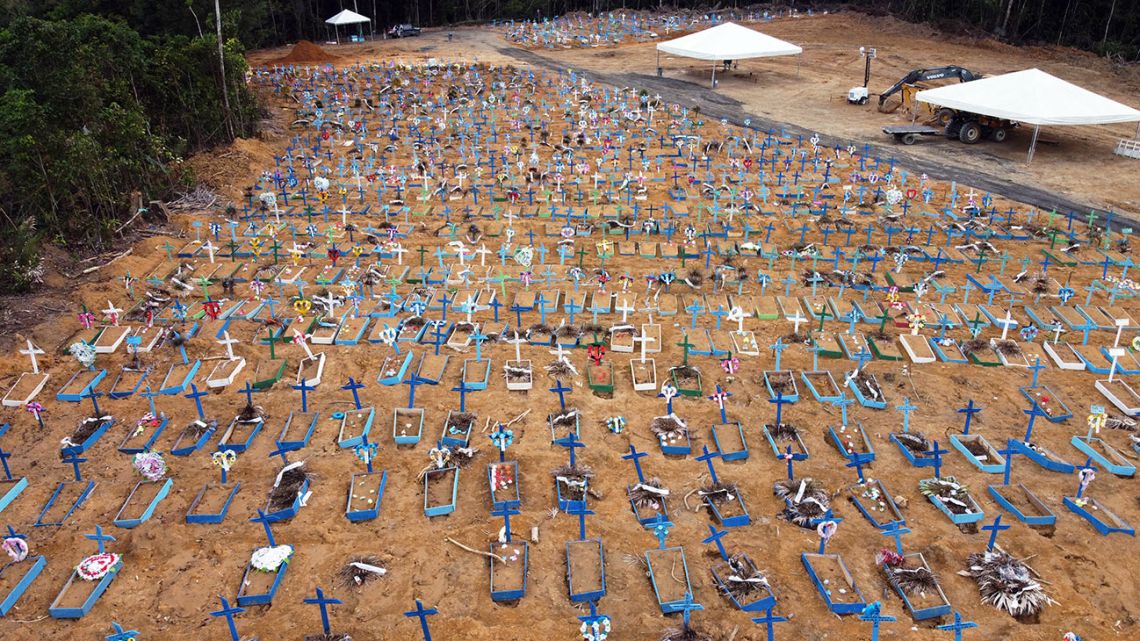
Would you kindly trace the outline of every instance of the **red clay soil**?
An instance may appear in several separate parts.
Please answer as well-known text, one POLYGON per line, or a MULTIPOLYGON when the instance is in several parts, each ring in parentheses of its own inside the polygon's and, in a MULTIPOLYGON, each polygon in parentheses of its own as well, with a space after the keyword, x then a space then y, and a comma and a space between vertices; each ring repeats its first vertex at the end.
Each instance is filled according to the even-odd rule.
POLYGON ((308 40, 300 40, 287 55, 272 61, 274 63, 290 64, 291 63, 311 63, 332 62, 338 59, 338 56, 328 53, 318 45, 308 40))

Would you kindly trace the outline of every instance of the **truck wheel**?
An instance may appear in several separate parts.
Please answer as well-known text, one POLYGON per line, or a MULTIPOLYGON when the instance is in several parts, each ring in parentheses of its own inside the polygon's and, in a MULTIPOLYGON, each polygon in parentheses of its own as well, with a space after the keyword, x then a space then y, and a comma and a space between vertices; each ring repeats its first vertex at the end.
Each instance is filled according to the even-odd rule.
POLYGON ((858 102, 859 105, 866 105, 868 102, 868 97, 864 96, 859 99, 858 102))
POLYGON ((983 132, 980 124, 972 121, 963 123, 958 133, 958 137, 961 142, 967 144, 975 144, 981 140, 983 132))
POLYGON ((1000 127, 993 130, 991 134, 992 140, 996 142, 1003 142, 1007 139, 1008 133, 1006 129, 1000 127))
POLYGON ((912 145, 916 142, 917 138, 916 134, 909 133, 902 136, 900 140, 905 145, 912 145))
POLYGON ((950 123, 950 122, 954 117, 955 113, 953 109, 947 108, 941 108, 935 112, 935 121, 939 124, 944 126, 950 123))

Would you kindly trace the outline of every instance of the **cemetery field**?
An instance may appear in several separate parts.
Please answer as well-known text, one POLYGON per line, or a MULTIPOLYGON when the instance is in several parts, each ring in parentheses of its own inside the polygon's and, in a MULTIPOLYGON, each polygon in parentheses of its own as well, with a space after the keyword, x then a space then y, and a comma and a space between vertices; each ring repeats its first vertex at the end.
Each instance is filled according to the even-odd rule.
POLYGON ((251 53, 252 84, 268 102, 275 124, 265 136, 189 162, 218 196, 208 207, 175 210, 163 233, 134 244, 130 254, 59 289, 33 324, 3 342, 0 426, 0 523, 25 538, 30 554, 0 571, 0 604, 39 554, 47 563, 0 620, 3 639, 101 638, 118 622, 144 639, 230 639, 219 595, 236 606, 237 639, 293 639, 321 633, 321 588, 333 632, 358 640, 418 638, 417 601, 439 612, 426 620, 434 639, 574 639, 592 608, 610 619, 613 639, 657 640, 691 608, 692 625, 718 641, 767 639, 752 617, 777 614, 776 638, 871 638, 840 568, 845 566, 861 599, 882 604, 884 639, 946 639, 954 611, 979 626, 965 638, 1058 639, 1071 629, 1086 639, 1134 638, 1139 616, 1131 525, 1140 520, 1135 476, 1139 330, 1130 231, 1085 212, 1034 208, 1020 197, 1035 189, 1092 205, 1136 211, 1132 167, 1109 151, 1113 128, 1064 131, 1027 168, 1021 131, 1004 148, 939 142, 896 154, 877 129, 902 120, 841 101, 862 70, 852 40, 878 46, 878 83, 918 66, 953 62, 992 73, 1030 64, 1091 72, 1090 88, 1128 95, 1140 81, 1081 54, 955 40, 897 21, 848 14, 773 21, 764 30, 805 43, 804 61, 746 63, 710 95, 701 72, 674 60, 655 78, 652 44, 562 50, 516 47, 490 27, 435 31, 407 40, 251 53), (1050 602, 1020 619, 982 600, 967 559, 991 546, 1023 561, 1050 602), (61 618, 53 602, 82 605, 87 592, 60 593, 76 566, 98 548, 121 556, 122 567, 81 618, 61 618), (714 581, 726 564, 724 557, 746 552, 771 589, 725 593, 714 581), (904 602, 882 550, 914 562, 918 552, 937 581, 904 602), (253 551, 293 546, 276 572, 247 571, 253 551), (509 557, 492 588, 490 554, 509 557))

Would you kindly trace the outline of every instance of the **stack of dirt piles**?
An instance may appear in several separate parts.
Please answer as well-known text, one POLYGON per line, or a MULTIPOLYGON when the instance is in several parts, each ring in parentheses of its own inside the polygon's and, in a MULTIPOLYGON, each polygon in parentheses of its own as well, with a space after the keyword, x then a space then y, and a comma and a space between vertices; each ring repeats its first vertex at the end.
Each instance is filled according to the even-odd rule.
POLYGON ((272 61, 273 63, 282 64, 307 64, 333 62, 338 58, 338 56, 328 53, 318 45, 310 41, 304 40, 300 40, 287 55, 272 61))

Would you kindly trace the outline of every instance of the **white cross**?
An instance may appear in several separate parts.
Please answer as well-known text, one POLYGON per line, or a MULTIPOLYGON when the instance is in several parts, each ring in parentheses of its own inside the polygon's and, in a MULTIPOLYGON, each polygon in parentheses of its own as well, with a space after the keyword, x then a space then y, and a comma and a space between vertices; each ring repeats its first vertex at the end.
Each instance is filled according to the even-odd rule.
POLYGON ((452 245, 456 247, 457 257, 459 261, 461 267, 465 266, 465 245, 461 242, 457 241, 452 245))
POLYGON ((468 295, 467 299, 463 304, 464 310, 466 313, 466 323, 472 323, 472 315, 476 308, 475 301, 473 295, 468 295))
POLYGON ((485 260, 487 254, 493 253, 485 247, 485 244, 481 244, 479 249, 475 250, 474 253, 479 256, 480 266, 485 266, 485 260))
POLYGON ((396 244, 394 248, 391 249, 392 252, 396 254, 398 264, 402 265, 402 260, 403 256, 408 250, 401 244, 396 244))
POLYGON ((634 311, 634 307, 629 303, 627 299, 623 298, 621 303, 622 304, 614 308, 622 313, 622 322, 624 325, 627 321, 628 313, 634 311))
POLYGON ((1054 345, 1056 345, 1059 340, 1059 337, 1062 331, 1062 327, 1060 322, 1056 322, 1054 328, 1054 345))
POLYGON ((1113 348, 1118 348, 1121 337, 1123 328, 1127 326, 1129 322, 1129 318, 1118 318, 1113 320, 1117 328, 1113 348))
POLYGON ((328 308, 328 313, 330 317, 334 315, 335 309, 340 303, 333 295, 331 291, 323 298, 319 297, 315 297, 315 299, 324 303, 325 303, 328 308))
POLYGON ((292 248, 288 251, 293 256, 295 264, 299 261, 304 252, 300 245, 294 242, 292 248))
POLYGON ((567 361, 565 354, 565 350, 561 344, 556 344, 556 349, 552 350, 549 350, 551 354, 555 354, 558 361, 567 361))
POLYGON ((305 352, 309 360, 313 360, 315 357, 308 344, 306 335, 297 330, 294 330, 294 343, 299 344, 305 352))
POLYGON ((635 336, 631 339, 636 343, 640 343, 640 359, 642 362, 646 361, 646 356, 647 344, 651 342, 656 342, 656 339, 647 335, 643 328, 641 336, 635 336))
POLYGON ((208 240, 202 247, 206 250, 208 254, 210 263, 213 264, 215 263, 215 253, 214 255, 215 248, 212 244, 212 242, 208 240))
POLYGON ((30 357, 33 373, 39 374, 37 355, 46 353, 41 349, 37 348, 30 339, 26 341, 27 348, 23 350, 19 350, 19 353, 30 357))
POLYGON ((238 340, 231 337, 228 333, 228 331, 224 331, 223 334, 224 338, 217 341, 219 344, 223 345, 226 351, 228 360, 234 360, 235 358, 233 350, 233 345, 239 342, 238 340))
POLYGON ((1123 348, 1115 347, 1108 350, 1112 358, 1108 381, 1109 383, 1113 382, 1115 371, 1117 367, 1119 357, 1124 355, 1125 351, 1123 348))
POLYGON ((1007 308, 1007 312, 1003 320, 1003 326, 1002 331, 1001 340, 1006 340, 1007 336, 1012 320, 1011 311, 1007 308))
POLYGON ((515 353, 516 357, 515 362, 520 363, 522 362, 521 355, 521 343, 525 340, 521 334, 520 335, 516 329, 514 341, 512 341, 515 347, 515 353))
POLYGON ((729 311, 727 318, 730 321, 736 321, 738 324, 738 333, 743 334, 744 332, 743 327, 744 319, 748 317, 749 315, 745 313, 742 307, 738 306, 734 306, 729 311))
POLYGON ((346 204, 338 211, 342 216, 342 227, 347 227, 347 213, 351 213, 346 204))
POLYGON ((790 319, 794 324, 794 333, 798 335, 798 332, 800 325, 808 320, 807 318, 803 316, 799 310, 797 310, 796 315, 790 319))
POLYGON ((118 326, 119 322, 119 315, 122 310, 115 307, 111 301, 108 301, 109 307, 101 311, 107 317, 114 326, 118 326))

